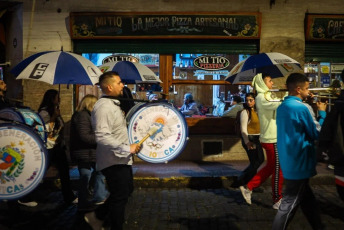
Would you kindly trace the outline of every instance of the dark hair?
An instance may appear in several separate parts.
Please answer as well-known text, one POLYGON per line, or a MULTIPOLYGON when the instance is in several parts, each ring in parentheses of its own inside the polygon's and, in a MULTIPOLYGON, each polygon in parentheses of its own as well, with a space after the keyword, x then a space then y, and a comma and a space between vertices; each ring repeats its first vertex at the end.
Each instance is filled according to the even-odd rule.
POLYGON ((98 83, 101 87, 101 83, 105 80, 114 76, 119 76, 119 74, 117 72, 113 71, 108 71, 104 73, 99 77, 99 81, 98 83))
POLYGON ((262 73, 262 77, 263 81, 266 77, 271 77, 271 75, 266 73, 262 73))
POLYGON ((127 114, 131 108, 135 105, 134 100, 129 100, 132 99, 133 99, 133 97, 129 88, 125 86, 123 89, 123 96, 117 99, 120 101, 120 108, 127 114))
MULTIPOLYGON (((252 111, 250 107, 248 107, 247 103, 244 103, 243 105, 244 109, 248 112, 248 120, 252 119, 251 118, 251 115, 252 111)), ((245 95, 245 99, 247 99, 247 97, 251 97, 255 99, 255 94, 253 93, 248 93, 245 95)))
POLYGON ((288 90, 290 90, 297 87, 302 85, 306 82, 310 82, 309 81, 308 77, 303 74, 299 73, 293 73, 289 75, 286 81, 286 85, 288 90))
POLYGON ((341 74, 340 77, 342 82, 344 82, 344 69, 343 69, 341 74))
POLYGON ((233 95, 233 101, 236 101, 234 102, 240 103, 242 101, 240 96, 235 95, 234 97, 233 95))
POLYGON ((38 113, 39 112, 41 111, 43 107, 46 107, 46 109, 50 116, 52 116, 54 114, 55 110, 55 106, 54 101, 56 97, 59 93, 57 90, 53 89, 50 89, 46 91, 44 95, 41 103, 38 109, 38 113))

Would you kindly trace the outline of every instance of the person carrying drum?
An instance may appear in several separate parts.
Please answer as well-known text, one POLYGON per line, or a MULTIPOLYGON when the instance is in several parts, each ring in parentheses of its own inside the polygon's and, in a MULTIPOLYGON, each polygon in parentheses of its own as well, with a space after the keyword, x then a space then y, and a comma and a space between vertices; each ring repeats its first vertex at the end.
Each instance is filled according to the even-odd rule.
POLYGON ((89 223, 93 229, 101 229, 104 220, 109 223, 112 229, 122 229, 124 221, 125 208, 129 197, 133 190, 133 176, 132 171, 133 155, 140 151, 141 146, 137 144, 130 144, 124 114, 120 107, 120 101, 116 99, 123 94, 124 85, 118 73, 110 71, 101 75, 99 79, 99 85, 104 96, 97 101, 91 114, 92 126, 95 133, 97 146, 96 151, 96 162, 98 169, 102 172, 105 177, 110 194, 107 200, 93 212, 86 213, 84 217, 87 223, 89 223))

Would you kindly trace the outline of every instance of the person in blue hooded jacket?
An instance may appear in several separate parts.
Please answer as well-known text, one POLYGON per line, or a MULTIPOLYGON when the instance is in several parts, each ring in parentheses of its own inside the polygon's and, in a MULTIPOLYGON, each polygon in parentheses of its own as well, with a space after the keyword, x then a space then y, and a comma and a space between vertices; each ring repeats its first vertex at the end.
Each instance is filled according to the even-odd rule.
POLYGON ((314 112, 310 105, 302 102, 309 96, 309 80, 305 75, 298 73, 291 73, 287 79, 286 83, 289 95, 284 100, 277 110, 276 125, 277 123, 277 146, 279 154, 279 159, 284 179, 284 188, 282 201, 274 220, 272 227, 273 230, 286 229, 293 217, 299 205, 313 229, 322 229, 324 228, 313 192, 309 184, 309 179, 316 174, 317 155, 316 154, 314 141, 318 139, 321 126, 326 116, 326 103, 317 102, 318 114, 319 114, 318 121, 315 119, 314 112))

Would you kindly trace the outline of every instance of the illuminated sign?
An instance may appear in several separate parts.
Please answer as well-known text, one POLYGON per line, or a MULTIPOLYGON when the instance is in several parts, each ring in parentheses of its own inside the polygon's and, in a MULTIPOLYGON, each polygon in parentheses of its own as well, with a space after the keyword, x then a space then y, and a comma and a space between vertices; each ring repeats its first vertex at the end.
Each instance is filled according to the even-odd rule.
POLYGON ((205 56, 200 56, 194 59, 194 66, 200 69, 207 70, 219 70, 227 68, 229 66, 230 62, 228 59, 222 56, 215 56, 203 55, 205 56))

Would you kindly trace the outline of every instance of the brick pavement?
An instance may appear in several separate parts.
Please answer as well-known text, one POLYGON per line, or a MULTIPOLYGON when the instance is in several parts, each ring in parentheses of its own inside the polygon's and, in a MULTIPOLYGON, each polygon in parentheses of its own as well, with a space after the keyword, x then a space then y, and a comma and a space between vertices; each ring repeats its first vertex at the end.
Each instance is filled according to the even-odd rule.
MULTIPOLYGON (((127 206, 124 230, 184 230, 188 229, 207 230, 212 229, 216 230, 229 229, 238 230, 271 229, 272 221, 276 211, 271 208, 272 203, 269 187, 264 187, 264 193, 253 193, 251 206, 247 205, 243 199, 239 190, 235 189, 207 189, 201 190, 186 188, 136 188, 127 206)), ((32 208, 20 206, 18 211, 9 212, 4 203, 0 203, 0 229, 5 230, 9 229, 14 230, 30 229, 43 230, 90 230, 89 226, 84 222, 82 213, 78 213, 76 205, 64 206, 62 202, 62 197, 59 191, 41 187, 41 196, 38 207, 32 208), (48 196, 42 196, 45 192, 48 196)), ((313 185, 314 190, 322 211, 322 217, 329 230, 335 230, 344 229, 344 203, 339 200, 334 186, 322 185, 313 185)), ((311 229, 300 210, 298 210, 291 224, 289 229, 311 229)))
MULTIPOLYGON (((251 206, 246 204, 239 190, 226 187, 233 176, 238 175, 246 164, 220 163, 180 163, 161 165, 137 163, 134 168, 136 185, 133 195, 129 201, 126 212, 126 222, 123 230, 142 230, 147 229, 151 230, 216 229, 271 229, 272 221, 276 211, 271 208, 272 203, 269 182, 264 183, 264 193, 253 193, 251 206), (160 183, 150 183, 154 180, 160 183), (212 181, 222 181, 216 184, 212 181), (214 178, 209 181, 204 179, 214 178)), ((37 190, 36 196, 39 203, 37 207, 31 208, 20 206, 9 209, 6 202, 0 202, 0 230, 19 230, 26 229, 49 230, 87 230, 91 229, 83 219, 83 214, 78 212, 75 205, 65 206, 62 201, 62 195, 51 180, 46 180, 37 190)), ((344 229, 344 203, 339 198, 334 187, 332 171, 326 169, 326 165, 320 163, 317 168, 319 173, 312 181, 312 185, 321 208, 324 221, 329 229, 337 230, 344 229)), ((310 228, 301 211, 298 211, 289 229, 310 229, 310 228)), ((78 184, 73 180, 74 187, 78 184)))

